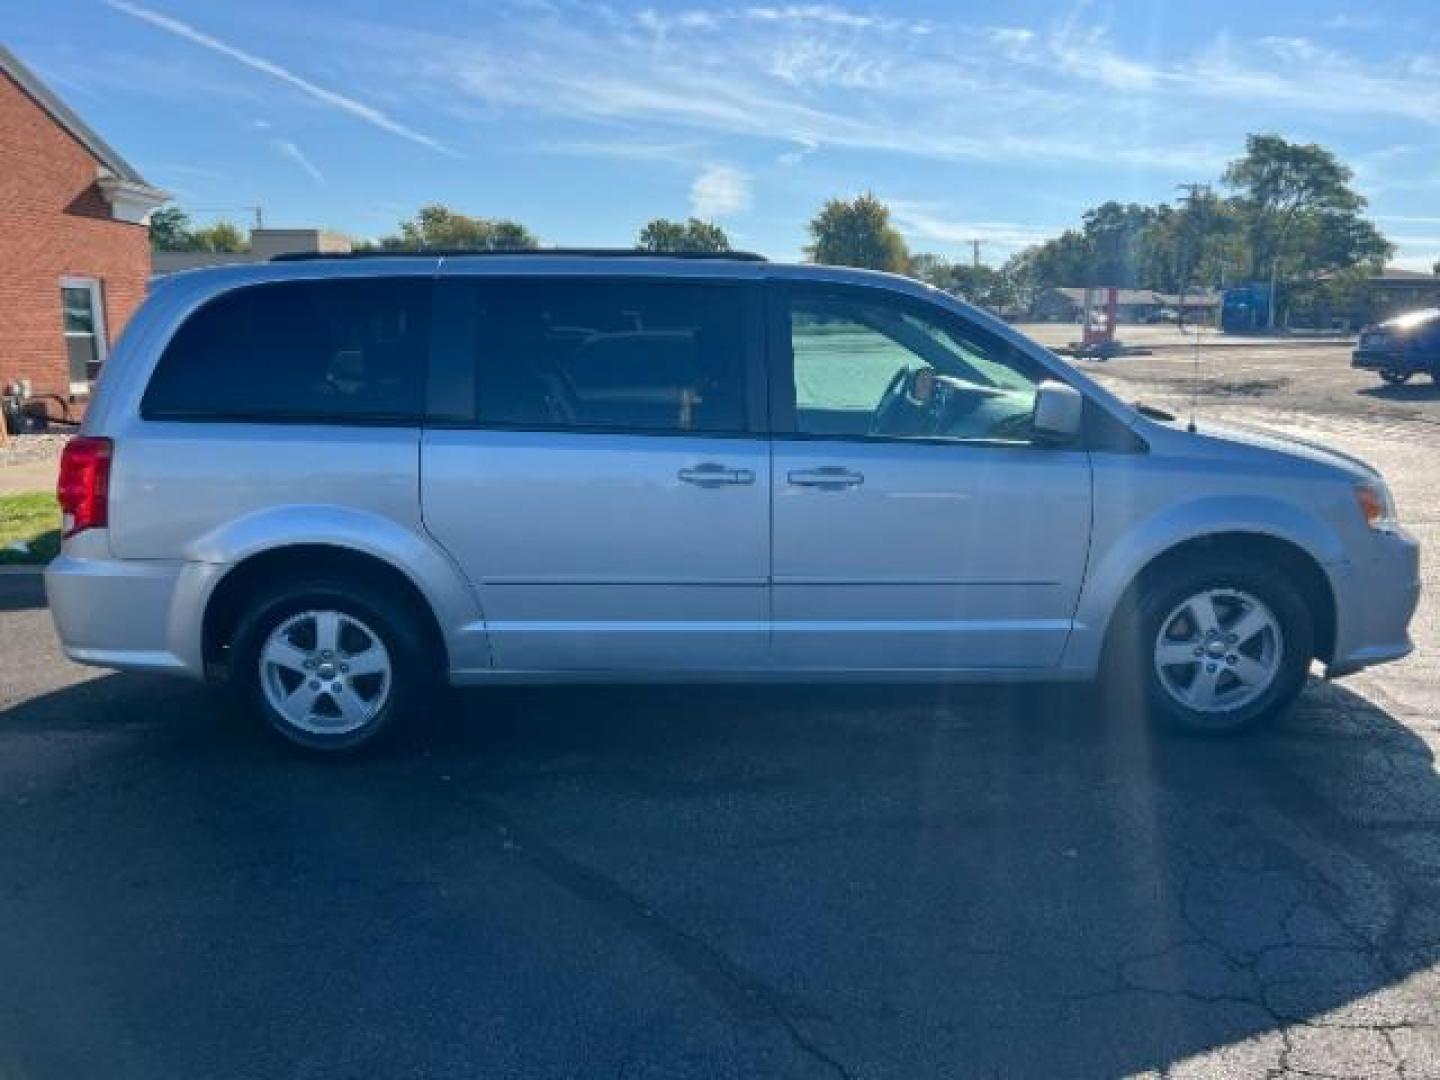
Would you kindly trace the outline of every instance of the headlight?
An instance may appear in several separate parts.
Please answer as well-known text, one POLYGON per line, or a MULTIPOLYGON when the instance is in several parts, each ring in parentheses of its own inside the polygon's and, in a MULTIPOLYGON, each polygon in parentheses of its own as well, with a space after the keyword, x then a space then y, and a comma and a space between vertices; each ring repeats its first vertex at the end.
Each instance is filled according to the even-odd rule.
POLYGON ((1397 525, 1396 511, 1393 497, 1384 481, 1376 480, 1358 484, 1355 489, 1356 501, 1369 527, 1378 531, 1389 531, 1397 525))

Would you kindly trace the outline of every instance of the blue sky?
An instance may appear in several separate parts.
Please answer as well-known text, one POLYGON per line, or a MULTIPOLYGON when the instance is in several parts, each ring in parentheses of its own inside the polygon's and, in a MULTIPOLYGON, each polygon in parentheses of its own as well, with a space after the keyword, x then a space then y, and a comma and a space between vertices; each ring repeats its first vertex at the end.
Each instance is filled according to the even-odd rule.
POLYGON ((1400 248, 1398 264, 1428 268, 1440 253, 1440 5, 1436 0, 985 0, 896 3, 677 2, 672 4, 546 0, 415 0, 391 1, 24 0, 5 15, 5 42, 150 178, 188 208, 263 206, 268 225, 324 225, 362 236, 381 235, 421 204, 440 201, 475 215, 516 217, 551 244, 628 244, 648 217, 696 214, 721 222, 737 245, 794 258, 805 241, 804 224, 826 197, 870 189, 888 202, 913 249, 963 254, 976 236, 988 262, 1074 223, 1084 208, 1105 199, 1172 200, 1181 182, 1215 180, 1251 130, 1329 145, 1352 166, 1378 225, 1400 248))

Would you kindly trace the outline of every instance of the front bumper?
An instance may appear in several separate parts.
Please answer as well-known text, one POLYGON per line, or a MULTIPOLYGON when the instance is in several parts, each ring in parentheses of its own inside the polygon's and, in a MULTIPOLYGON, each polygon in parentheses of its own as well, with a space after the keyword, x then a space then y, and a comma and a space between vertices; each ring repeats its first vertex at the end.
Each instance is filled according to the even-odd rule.
POLYGON ((168 560, 119 560, 110 557, 101 537, 83 534, 66 544, 66 551, 48 566, 44 576, 48 603, 66 656, 79 663, 119 669, 170 673, 203 678, 202 636, 204 603, 225 566, 168 560))
POLYGON ((1336 634, 1334 651, 1326 666, 1327 678, 1339 678, 1370 666, 1403 658, 1414 650, 1407 628, 1418 606, 1421 589, 1418 543, 1401 529, 1391 533, 1377 533, 1364 558, 1329 567, 1336 600, 1336 634))
POLYGON ((1432 355, 1390 350, 1371 350, 1362 348, 1352 352, 1351 368, 1374 371, 1388 371, 1412 374, 1440 370, 1440 359, 1432 355))

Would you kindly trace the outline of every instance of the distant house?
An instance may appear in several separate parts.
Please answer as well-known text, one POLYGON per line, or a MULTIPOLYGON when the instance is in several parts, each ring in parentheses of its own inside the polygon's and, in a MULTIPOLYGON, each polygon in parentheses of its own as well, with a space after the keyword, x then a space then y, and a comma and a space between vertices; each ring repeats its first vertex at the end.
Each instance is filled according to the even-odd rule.
POLYGON ((1366 313, 1370 318, 1382 319, 1414 309, 1440 306, 1440 276, 1430 273, 1393 267, 1388 267, 1369 278, 1369 309, 1366 313))
POLYGON ((146 216, 168 196, 150 184, 9 51, 0 45, 0 387, 28 379, 35 394, 57 394, 79 412, 116 336, 144 296, 151 265, 146 216))
MULTIPOLYGON (((1187 321, 1211 320, 1220 302, 1220 293, 1209 290, 1198 290, 1181 295, 1158 292, 1153 290, 1121 288, 1117 290, 1116 302, 1117 322, 1128 323, 1151 321, 1159 318, 1167 310, 1182 314, 1187 321)), ((1079 287, 1057 287, 1044 290, 1037 295, 1031 307, 1031 316, 1042 321, 1077 322, 1082 318, 1087 290, 1079 287)), ((1103 311, 1107 300, 1105 288, 1092 289, 1092 302, 1098 310, 1103 311)))

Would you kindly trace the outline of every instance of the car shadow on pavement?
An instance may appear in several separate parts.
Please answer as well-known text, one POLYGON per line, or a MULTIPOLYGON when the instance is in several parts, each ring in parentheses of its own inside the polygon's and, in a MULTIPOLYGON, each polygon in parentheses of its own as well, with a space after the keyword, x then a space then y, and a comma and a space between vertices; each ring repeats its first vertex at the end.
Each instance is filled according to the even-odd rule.
POLYGON ((0 573, 0 612, 40 609, 46 606, 43 578, 39 572, 12 572, 0 573))
POLYGON ((1440 384, 1432 382, 1424 383, 1412 383, 1404 385, 1380 385, 1365 387, 1358 391, 1362 395, 1394 402, 1411 402, 1440 401, 1440 384))
POLYGON ((632 1066, 659 1075, 1109 1075, 1164 1068, 1189 1059, 1200 1075, 1414 1055, 1440 1011, 1440 790, 1428 745, 1397 717, 1337 684, 1312 683, 1291 716, 1265 733, 1217 741, 1160 734, 1088 692, 1064 688, 738 687, 507 689, 445 695, 433 731, 397 750, 340 764, 303 759, 250 731, 212 691, 162 680, 112 674, 0 711, 0 851, 5 852, 0 1040, 21 1062, 40 1039, 59 1066, 82 1064, 117 1030, 158 1030, 202 991, 218 1002, 163 1038, 110 1059, 111 1075, 198 1072, 221 1040, 239 1062, 303 1050, 312 1073, 343 1068, 363 1014, 368 1072, 419 1071, 591 1075, 632 1066), (24 993, 38 979, 53 990, 50 999, 24 993), (505 1030, 504 1050, 483 1033, 505 1030))

